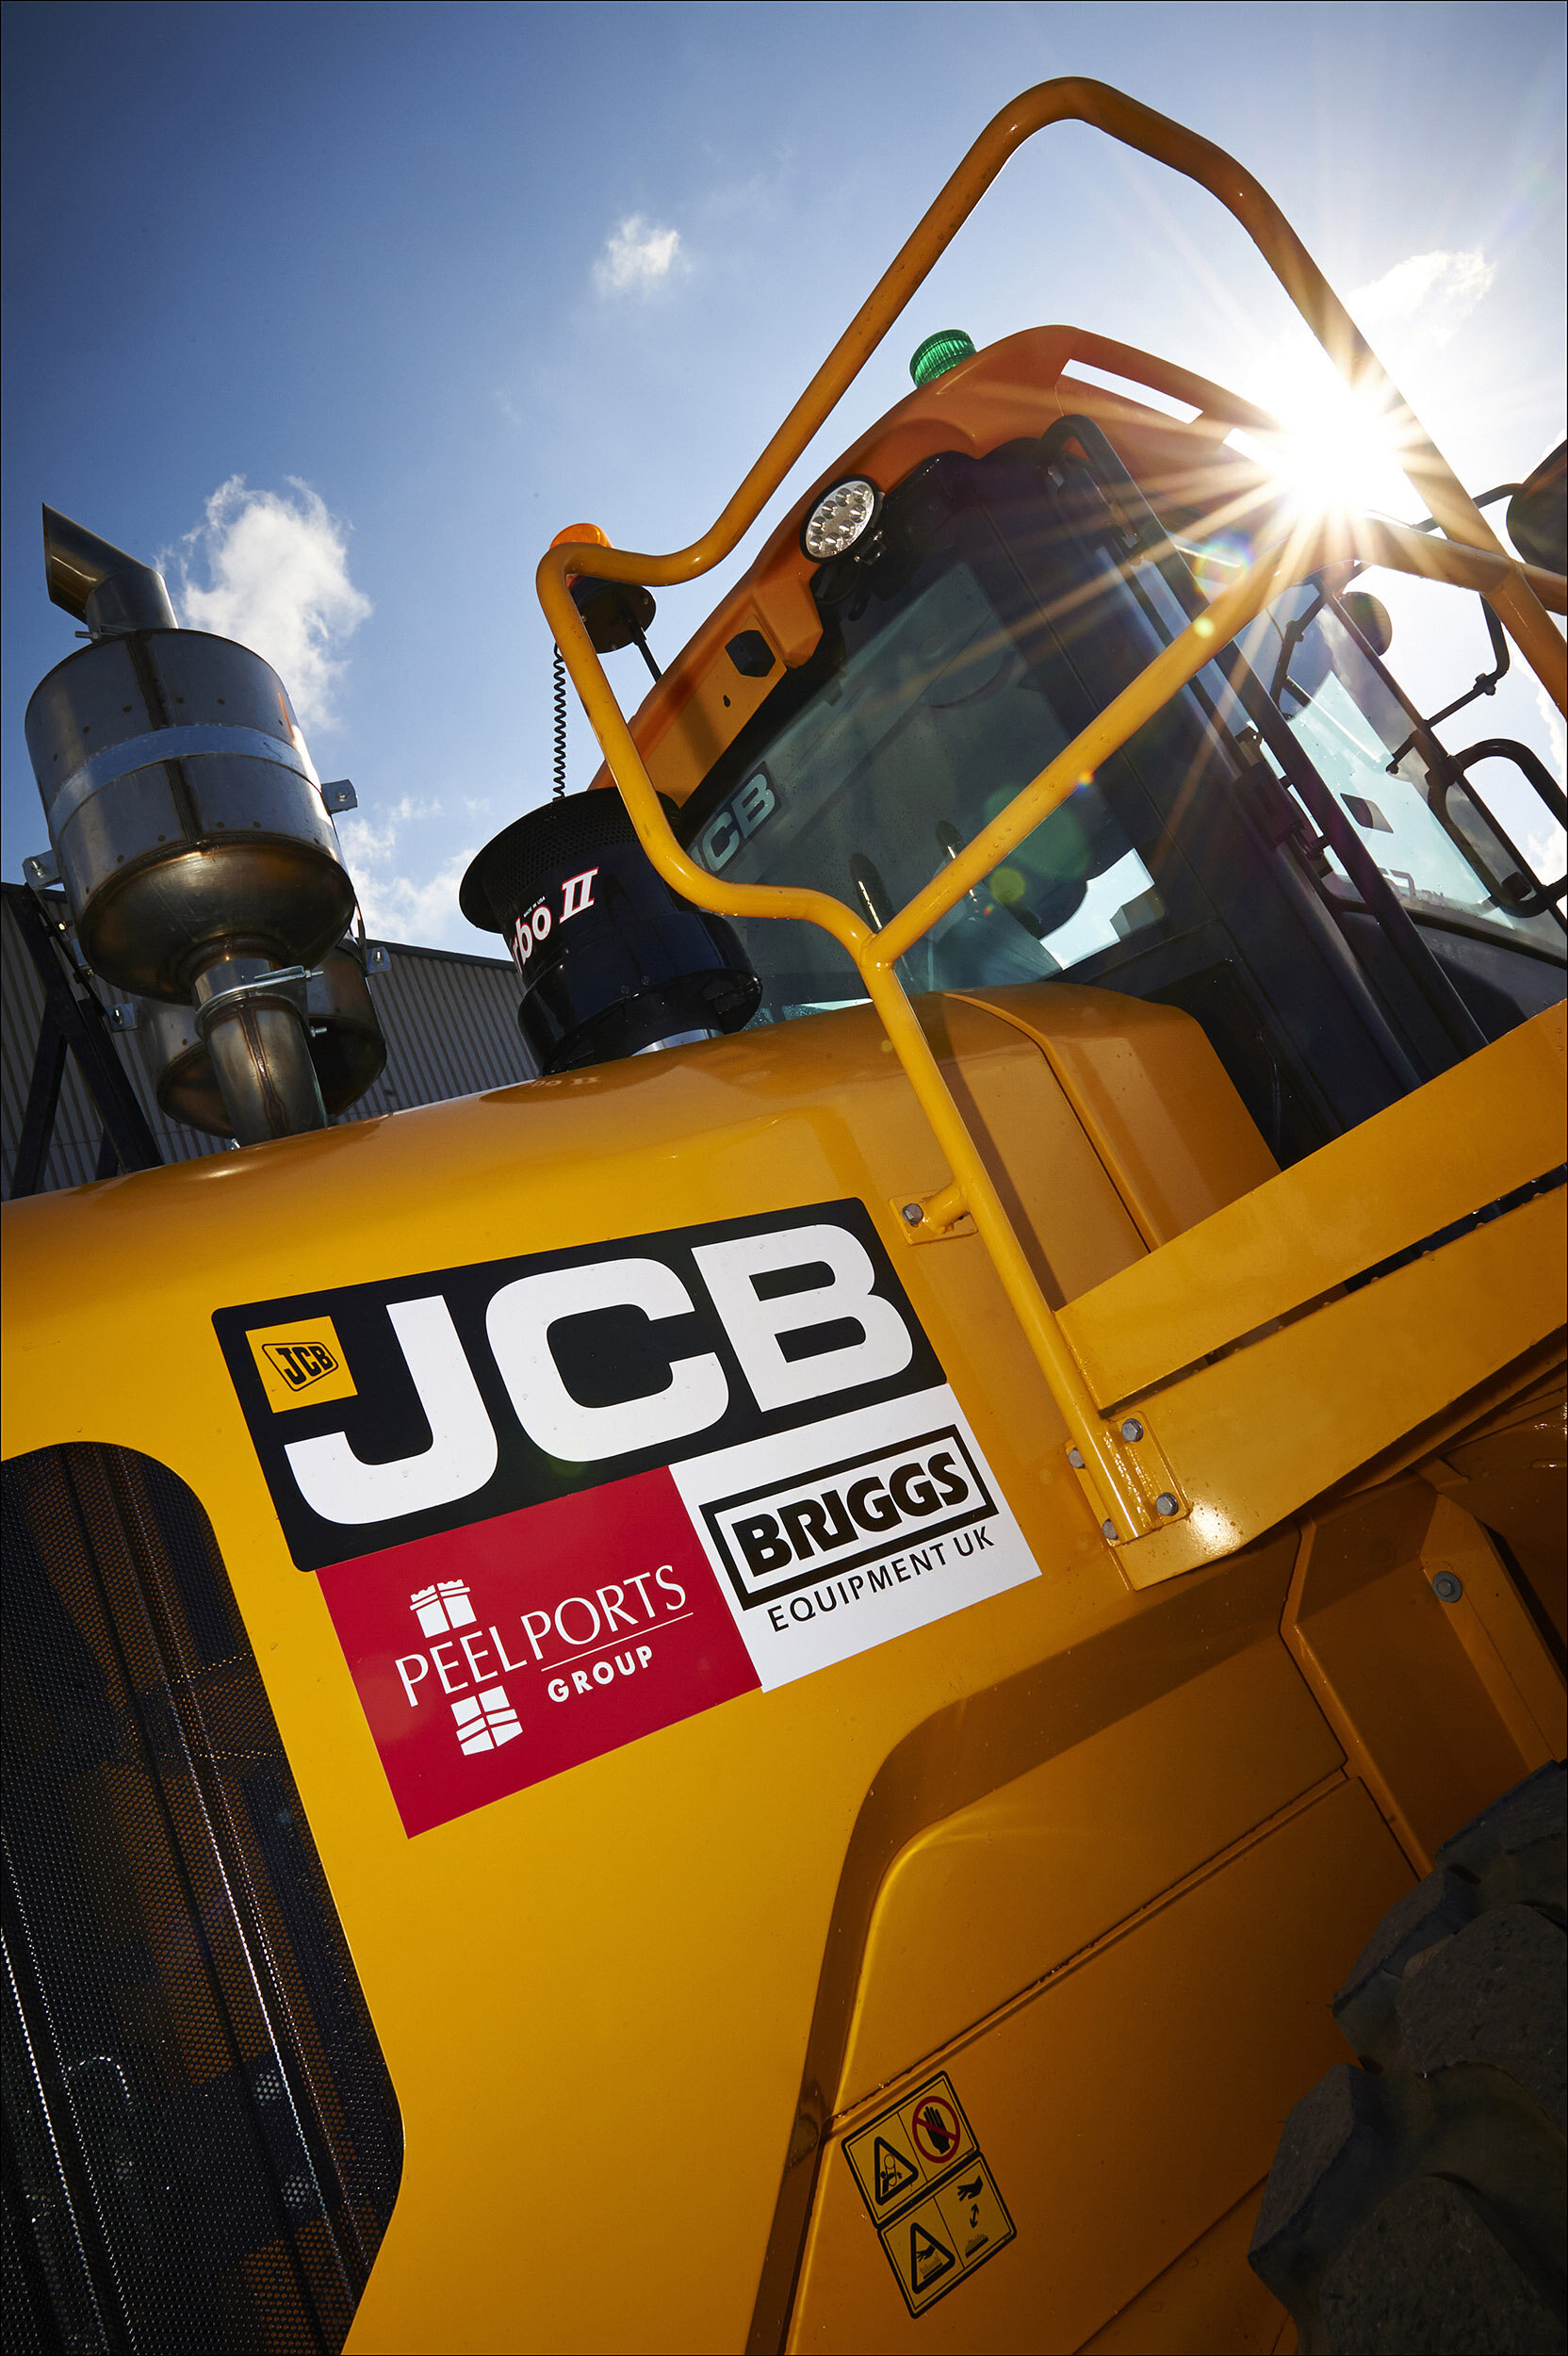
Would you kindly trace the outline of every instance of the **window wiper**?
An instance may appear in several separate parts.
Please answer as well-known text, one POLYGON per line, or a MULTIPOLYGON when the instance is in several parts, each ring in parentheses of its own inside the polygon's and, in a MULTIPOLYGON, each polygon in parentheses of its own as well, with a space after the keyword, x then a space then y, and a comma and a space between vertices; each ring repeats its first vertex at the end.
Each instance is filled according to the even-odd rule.
MULTIPOLYGON (((1008 914, 1036 941, 1043 942, 1045 936, 1044 926, 1025 903, 999 900, 972 886, 966 895, 981 914, 988 914, 999 908, 1008 914)), ((956 826, 950 820, 942 819, 936 822, 935 830, 939 844, 950 862, 956 859, 967 844, 956 826)))
POLYGON ((850 856, 849 864, 851 878, 874 931, 878 933, 886 928, 895 911, 888 890, 880 872, 869 856, 856 851, 850 856))

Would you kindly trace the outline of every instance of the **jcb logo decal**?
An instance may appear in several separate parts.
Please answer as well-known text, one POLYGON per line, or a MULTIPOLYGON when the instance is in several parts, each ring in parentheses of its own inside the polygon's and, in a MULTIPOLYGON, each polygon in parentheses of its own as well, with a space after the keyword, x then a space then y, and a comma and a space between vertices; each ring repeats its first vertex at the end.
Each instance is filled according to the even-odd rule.
POLYGON ((322 1402, 356 1397, 356 1385, 350 1372, 331 1317, 317 1316, 286 1325, 248 1330, 246 1337, 269 1406, 273 1413, 292 1407, 304 1398, 322 1402))
POLYGON ((413 1835, 743 1693, 792 1681, 1037 1577, 1037 1567, 861 1203, 842 1202, 220 1311, 214 1322, 294 1561, 320 1582, 407 1830, 413 1835))
POLYGON ((286 1344, 264 1344, 265 1353, 291 1390, 298 1391, 337 1370, 338 1362, 323 1343, 286 1344))
POLYGON ((942 1382, 941 1371, 862 1204, 845 1202, 517 1260, 493 1262, 217 1314, 217 1326, 296 1562, 311 1570, 727 1447, 779 1433, 848 1407, 879 1404, 942 1382))

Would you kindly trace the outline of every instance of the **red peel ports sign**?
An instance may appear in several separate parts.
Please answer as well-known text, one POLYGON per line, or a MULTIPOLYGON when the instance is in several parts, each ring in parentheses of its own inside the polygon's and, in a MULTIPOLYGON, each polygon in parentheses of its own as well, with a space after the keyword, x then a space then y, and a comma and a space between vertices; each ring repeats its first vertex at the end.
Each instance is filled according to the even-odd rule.
POLYGON ((759 1686, 759 1677, 668 1472, 660 1469, 338 1566, 321 1574, 323 1591, 407 1832, 415 1834, 759 1686))
POLYGON ((294 1561, 318 1576, 407 1831, 416 1834, 744 1693, 812 1673, 1035 1577, 1037 1568, 861 1203, 845 1202, 227 1309, 214 1322, 294 1561), (277 1351, 293 1350, 332 1355, 331 1380, 291 1388, 275 1378, 277 1351))

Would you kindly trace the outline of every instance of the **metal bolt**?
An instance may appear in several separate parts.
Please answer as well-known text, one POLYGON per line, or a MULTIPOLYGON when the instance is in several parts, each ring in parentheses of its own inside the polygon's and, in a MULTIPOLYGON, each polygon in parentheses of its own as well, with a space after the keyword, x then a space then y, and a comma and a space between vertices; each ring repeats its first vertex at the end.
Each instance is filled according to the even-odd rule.
POLYGON ((1178 1499, 1172 1493, 1160 1493, 1154 1501, 1157 1513, 1163 1517, 1174 1516, 1179 1511, 1178 1499))
POLYGON ((1121 1422, 1120 1429, 1121 1437, 1128 1442, 1136 1442, 1144 1437, 1144 1427, 1135 1417, 1128 1417, 1121 1422))
POLYGON ((1068 1454, 1068 1461, 1070 1466, 1075 1469, 1084 1469, 1085 1459, 1081 1450, 1074 1446, 1070 1448, 1068 1454))
POLYGON ((1431 1580, 1432 1590, 1437 1598, 1446 1603, 1457 1602, 1462 1596, 1463 1592, 1462 1579, 1450 1570, 1444 1570, 1437 1573, 1431 1580))
POLYGON ((906 1222, 912 1226, 923 1223, 924 1214, 922 1205, 917 1203, 909 1203, 903 1207, 902 1216, 906 1222))
POLYGON ((1113 1520, 1107 1518, 1102 1525, 1102 1534, 1109 1543, 1116 1544, 1119 1540, 1119 1533, 1117 1526, 1113 1520))

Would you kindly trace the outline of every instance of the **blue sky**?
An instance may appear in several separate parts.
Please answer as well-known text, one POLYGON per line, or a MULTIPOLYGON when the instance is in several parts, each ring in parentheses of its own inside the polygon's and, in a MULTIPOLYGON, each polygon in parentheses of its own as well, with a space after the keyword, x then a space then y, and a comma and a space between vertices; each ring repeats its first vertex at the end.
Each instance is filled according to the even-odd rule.
MULTIPOLYGON (((537 555, 555 530, 590 517, 624 547, 671 548, 705 527, 970 139, 1016 90, 1064 72, 1108 79, 1232 149, 1277 196, 1472 489, 1518 476, 1563 433, 1563 15, 1556 5, 1023 5, 1012 0, 579 5, 280 0, 12 0, 7 10, 4 875, 46 839, 21 726, 36 680, 75 643, 41 590, 41 499, 167 567, 181 619, 248 639, 285 673, 322 775, 354 778, 363 814, 342 829, 374 932, 483 948, 455 911, 455 879, 471 850, 549 787, 549 640, 531 586, 537 555)), ((961 323, 981 344, 1024 325, 1068 320, 1148 348, 1269 401, 1309 369, 1288 306, 1241 233, 1206 197, 1085 129, 1049 132, 1013 162, 802 465, 799 484, 907 389, 907 353, 934 327, 961 323)), ((1474 603, 1428 618, 1433 592, 1411 591, 1396 614, 1396 665, 1432 709, 1482 667, 1486 646, 1474 603)), ((766 517, 723 573, 663 597, 652 640, 667 660, 765 536, 766 517)), ((1553 737, 1531 686, 1511 679, 1473 733, 1516 732, 1549 753, 1553 737)), ((597 754, 574 710, 573 784, 586 784, 597 754)), ((629 706, 642 695, 638 656, 610 664, 629 706)))

